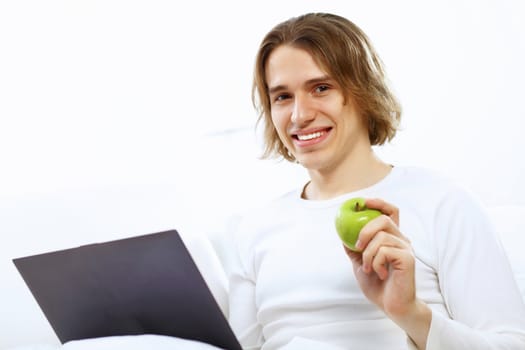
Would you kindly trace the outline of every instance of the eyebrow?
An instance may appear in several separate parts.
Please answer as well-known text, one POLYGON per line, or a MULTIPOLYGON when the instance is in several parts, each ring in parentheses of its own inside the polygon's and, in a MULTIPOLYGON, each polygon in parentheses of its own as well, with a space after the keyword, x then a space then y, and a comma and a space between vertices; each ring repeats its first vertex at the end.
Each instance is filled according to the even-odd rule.
MULTIPOLYGON (((303 85, 306 86, 313 85, 324 82, 330 81, 334 80, 327 75, 319 77, 318 77, 307 80, 303 85)), ((275 93, 279 91, 286 90, 288 86, 284 85, 278 85, 268 89, 268 92, 270 95, 275 93)))

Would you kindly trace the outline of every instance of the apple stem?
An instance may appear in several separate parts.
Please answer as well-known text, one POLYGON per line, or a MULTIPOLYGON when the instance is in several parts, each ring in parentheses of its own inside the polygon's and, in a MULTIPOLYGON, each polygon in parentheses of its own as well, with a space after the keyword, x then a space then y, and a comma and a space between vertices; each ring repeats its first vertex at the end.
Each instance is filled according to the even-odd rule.
POLYGON ((360 211, 361 208, 360 207, 359 203, 357 202, 355 206, 355 211, 360 211))

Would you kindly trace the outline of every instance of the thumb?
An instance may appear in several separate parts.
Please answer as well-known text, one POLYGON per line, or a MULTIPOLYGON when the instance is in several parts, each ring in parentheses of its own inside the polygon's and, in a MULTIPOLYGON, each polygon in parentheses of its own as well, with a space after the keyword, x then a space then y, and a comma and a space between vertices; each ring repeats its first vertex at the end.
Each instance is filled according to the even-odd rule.
POLYGON ((343 249, 344 247, 345 252, 350 259, 356 268, 362 264, 362 254, 358 252, 353 251, 343 244, 343 249))

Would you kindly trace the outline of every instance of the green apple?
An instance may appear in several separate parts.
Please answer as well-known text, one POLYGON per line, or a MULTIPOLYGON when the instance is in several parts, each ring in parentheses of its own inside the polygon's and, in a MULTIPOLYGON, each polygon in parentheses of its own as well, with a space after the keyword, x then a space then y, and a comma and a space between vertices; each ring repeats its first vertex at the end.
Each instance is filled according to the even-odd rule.
POLYGON ((361 230, 368 222, 382 214, 380 211, 374 209, 370 209, 366 207, 364 198, 356 197, 358 198, 353 198, 346 201, 340 206, 335 218, 335 225, 338 235, 346 246, 353 251, 358 251, 355 246, 358 239, 359 234, 361 230))

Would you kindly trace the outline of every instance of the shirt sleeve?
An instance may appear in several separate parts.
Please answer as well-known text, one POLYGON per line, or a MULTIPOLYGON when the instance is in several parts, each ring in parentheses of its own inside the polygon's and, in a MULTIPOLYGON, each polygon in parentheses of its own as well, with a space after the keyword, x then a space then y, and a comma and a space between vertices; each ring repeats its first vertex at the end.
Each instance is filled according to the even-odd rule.
POLYGON ((255 281, 253 275, 249 273, 246 268, 247 263, 242 258, 246 259, 246 255, 241 252, 238 236, 234 236, 236 258, 233 264, 231 272, 229 276, 229 322, 241 345, 246 350, 256 350, 260 349, 264 342, 261 327, 257 320, 257 312, 255 296, 255 281))
POLYGON ((438 254, 438 275, 441 290, 449 315, 444 315, 437 311, 433 311, 432 320, 427 342, 427 350, 497 349, 518 350, 525 350, 525 307, 507 257, 496 231, 483 208, 476 200, 465 193, 450 195, 438 208, 435 218, 435 238, 438 254))

